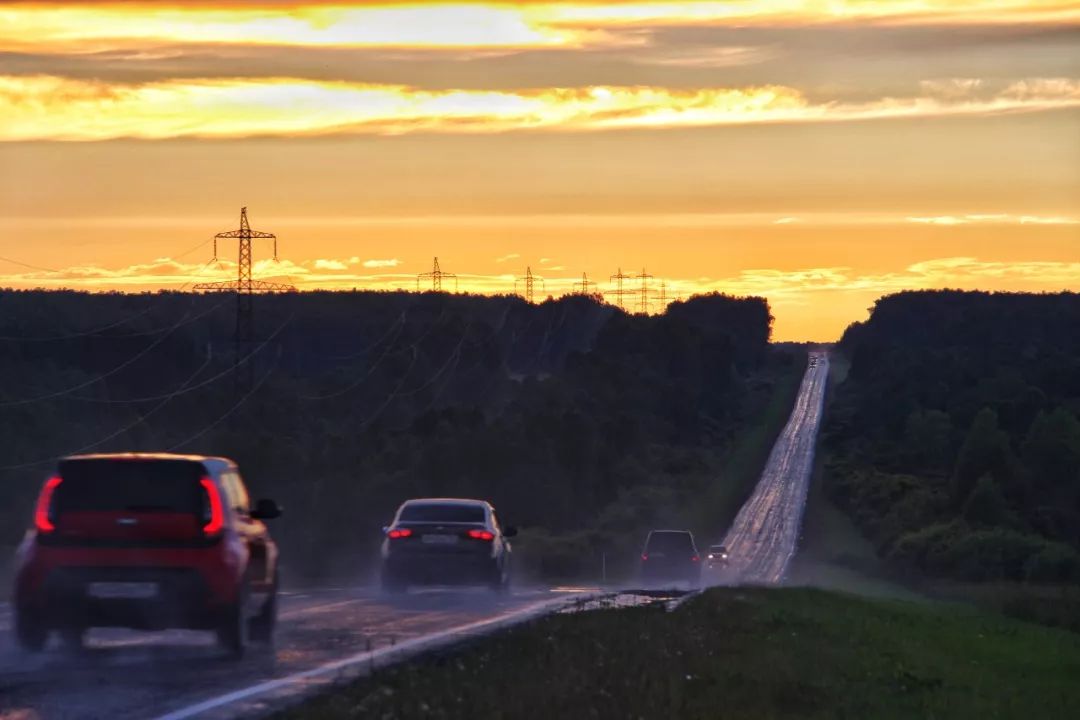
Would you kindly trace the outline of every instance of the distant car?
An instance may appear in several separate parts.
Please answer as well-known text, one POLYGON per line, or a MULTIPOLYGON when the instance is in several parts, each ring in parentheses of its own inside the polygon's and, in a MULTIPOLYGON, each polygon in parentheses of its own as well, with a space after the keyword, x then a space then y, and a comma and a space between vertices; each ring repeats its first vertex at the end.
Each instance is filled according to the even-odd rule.
POLYGON ((666 581, 683 581, 695 586, 699 585, 701 570, 701 560, 691 532, 682 530, 653 530, 648 535, 641 557, 640 575, 643 582, 649 584, 666 581))
POLYGON ((68 644, 81 645, 85 631, 92 627, 123 627, 148 630, 175 628, 214 630, 221 644, 236 658, 242 655, 249 640, 270 642, 277 622, 278 550, 263 521, 281 515, 275 502, 261 499, 251 509, 248 493, 235 462, 225 458, 160 454, 75 455, 61 460, 40 491, 31 527, 16 554, 14 591, 15 633, 20 646, 31 651, 41 650, 54 629, 68 644))
POLYGON ((494 509, 487 501, 467 499, 432 498, 408 500, 399 507, 390 526, 384 528, 385 537, 381 549, 381 583, 384 590, 390 593, 406 592, 410 586, 429 585, 484 585, 497 592, 506 592, 509 586, 512 561, 512 546, 508 539, 516 535, 516 528, 501 526, 494 509))
POLYGON ((729 558, 727 548, 723 545, 713 545, 709 547, 707 555, 707 568, 711 570, 714 569, 723 569, 729 566, 729 558))

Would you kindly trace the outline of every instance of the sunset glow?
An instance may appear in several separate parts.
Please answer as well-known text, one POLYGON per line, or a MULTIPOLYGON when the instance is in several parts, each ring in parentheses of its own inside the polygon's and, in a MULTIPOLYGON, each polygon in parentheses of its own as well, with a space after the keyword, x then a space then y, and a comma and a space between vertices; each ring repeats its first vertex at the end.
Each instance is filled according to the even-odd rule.
POLYGON ((601 284, 619 268, 647 268, 677 296, 706 291, 767 295, 774 309, 778 339, 833 339, 879 295, 908 287, 1080 290, 1080 3, 1051 0, 749 0, 745 2, 219 2, 5 2, 0 19, 0 286, 149 290, 229 277, 230 259, 211 264, 206 239, 234 225, 237 208, 249 205, 253 225, 280 235, 282 263, 258 253, 260 277, 283 277, 302 288, 410 289, 437 254, 460 276, 460 290, 507 293, 527 265, 544 276, 551 295, 568 292, 584 271, 601 284))

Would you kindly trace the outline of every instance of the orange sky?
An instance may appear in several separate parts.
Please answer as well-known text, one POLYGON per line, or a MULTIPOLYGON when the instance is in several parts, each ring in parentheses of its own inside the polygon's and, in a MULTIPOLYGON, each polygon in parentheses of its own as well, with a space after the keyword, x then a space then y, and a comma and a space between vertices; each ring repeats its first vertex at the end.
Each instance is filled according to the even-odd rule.
POLYGON ((587 272, 594 281, 645 268, 674 295, 707 290, 766 295, 774 307, 777 339, 831 340, 884 292, 927 287, 1080 291, 1080 3, 1003 0, 763 0, 743 2, 314 3, 310 2, 11 2, 0 5, 0 284, 14 287, 171 288, 235 272, 230 263, 210 264, 209 236, 235 226, 239 205, 248 205, 253 226, 279 234, 283 263, 260 263, 261 277, 283 276, 302 287, 409 287, 437 254, 445 268, 461 275, 461 289, 505 293, 529 265, 557 296, 587 272))

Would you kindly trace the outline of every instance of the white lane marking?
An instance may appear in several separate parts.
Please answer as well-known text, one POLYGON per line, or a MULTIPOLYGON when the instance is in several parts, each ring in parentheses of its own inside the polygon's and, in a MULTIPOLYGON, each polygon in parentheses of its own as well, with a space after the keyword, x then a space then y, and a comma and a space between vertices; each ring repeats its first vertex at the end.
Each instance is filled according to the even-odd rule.
POLYGON ((274 692, 287 691, 291 694, 312 691, 311 681, 327 682, 339 679, 338 673, 348 670, 362 670, 381 660, 400 661, 425 651, 447 646, 467 638, 485 634, 530 620, 551 613, 578 600, 575 596, 564 595, 558 598, 533 603, 524 608, 401 642, 393 646, 362 652, 284 677, 259 683, 181 708, 160 716, 156 720, 183 720, 274 692))

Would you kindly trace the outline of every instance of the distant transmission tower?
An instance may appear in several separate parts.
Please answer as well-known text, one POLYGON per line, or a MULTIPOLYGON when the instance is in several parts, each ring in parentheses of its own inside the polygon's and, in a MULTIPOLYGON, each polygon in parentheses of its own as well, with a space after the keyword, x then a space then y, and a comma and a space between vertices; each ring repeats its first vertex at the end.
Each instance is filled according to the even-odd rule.
POLYGON ((662 280, 660 284, 660 289, 658 295, 658 299, 661 312, 665 311, 668 303, 667 294, 667 282, 662 280))
POLYGON ((524 286, 524 297, 529 304, 534 304, 534 289, 536 280, 540 282, 542 289, 546 290, 546 286, 543 278, 538 276, 534 276, 531 270, 531 267, 527 267, 526 275, 522 278, 515 279, 515 293, 518 293, 518 285, 520 281, 524 286))
POLYGON ((622 274, 621 267, 615 275, 610 276, 610 281, 616 282, 616 289, 609 293, 616 296, 616 303, 619 308, 625 309, 625 304, 624 299, 626 296, 636 294, 636 290, 624 289, 624 281, 634 279, 634 276, 622 274))
POLYGON ((422 280, 430 279, 432 284, 432 292, 442 292, 442 282, 444 278, 452 278, 455 282, 455 292, 457 292, 457 277, 455 274, 442 271, 439 262, 438 257, 434 257, 433 271, 418 274, 416 287, 419 292, 420 286, 422 280))
POLYGON ((586 273, 583 273, 581 282, 574 284, 572 293, 576 295, 584 295, 588 296, 597 294, 595 290, 589 290, 596 287, 596 283, 589 280, 586 273))
POLYGON ((649 308, 649 297, 648 280, 653 279, 653 276, 647 273, 644 268, 639 275, 634 276, 634 279, 641 279, 640 299, 639 312, 642 314, 648 314, 649 308))
POLYGON ((274 262, 278 261, 277 239, 274 234, 252 230, 247 219, 246 207, 241 207, 240 229, 215 234, 213 262, 218 259, 218 240, 237 239, 239 247, 237 280, 195 284, 192 290, 207 292, 235 292, 237 300, 234 339, 234 372, 238 393, 245 394, 251 390, 254 378, 254 363, 243 361, 255 339, 255 324, 253 298, 254 293, 279 292, 289 292, 297 290, 291 285, 254 280, 252 272, 252 239, 272 239, 274 243, 274 262))

